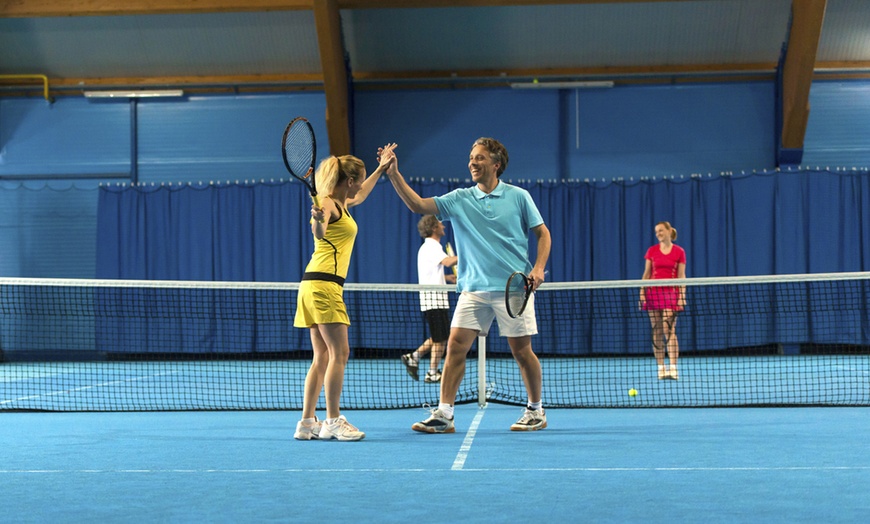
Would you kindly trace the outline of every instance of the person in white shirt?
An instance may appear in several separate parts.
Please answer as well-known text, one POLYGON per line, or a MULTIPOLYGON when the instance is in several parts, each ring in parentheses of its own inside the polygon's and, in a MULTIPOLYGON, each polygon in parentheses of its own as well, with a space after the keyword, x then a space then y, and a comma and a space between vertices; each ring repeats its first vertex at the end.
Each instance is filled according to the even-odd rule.
MULTIPOLYGON (((429 353, 429 368, 424 379, 425 382, 434 383, 440 382, 441 376, 439 367, 445 351, 450 328, 448 293, 435 291, 420 291, 420 307, 428 326, 430 335, 414 352, 406 354, 401 357, 408 373, 414 380, 419 380, 419 360, 429 353)), ((433 215, 427 215, 422 217, 418 223, 418 231, 424 241, 418 251, 418 282, 422 285, 443 285, 456 282, 456 278, 454 274, 446 275, 445 269, 456 265, 458 260, 457 256, 448 256, 440 242, 444 234, 444 225, 433 215)))

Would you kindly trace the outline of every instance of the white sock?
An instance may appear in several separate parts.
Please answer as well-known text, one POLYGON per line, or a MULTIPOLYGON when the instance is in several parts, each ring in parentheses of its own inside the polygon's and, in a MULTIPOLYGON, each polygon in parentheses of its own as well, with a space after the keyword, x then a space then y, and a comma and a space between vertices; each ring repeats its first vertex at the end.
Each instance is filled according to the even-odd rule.
POLYGON ((337 418, 327 418, 325 421, 326 424, 330 425, 334 425, 339 421, 340 417, 335 417, 337 418))
POLYGON ((306 426, 313 426, 316 420, 316 416, 315 418, 303 418, 302 420, 302 424, 306 426))
POLYGON ((542 401, 534 402, 529 401, 527 405, 529 409, 533 410, 538 411, 542 409, 542 401))
POLYGON ((420 356, 418 352, 419 351, 414 351, 411 356, 412 360, 415 362, 419 362, 420 356))
POLYGON ((454 414, 454 406, 447 404, 443 403, 439 403, 438 409, 444 414, 446 418, 452 419, 454 414))

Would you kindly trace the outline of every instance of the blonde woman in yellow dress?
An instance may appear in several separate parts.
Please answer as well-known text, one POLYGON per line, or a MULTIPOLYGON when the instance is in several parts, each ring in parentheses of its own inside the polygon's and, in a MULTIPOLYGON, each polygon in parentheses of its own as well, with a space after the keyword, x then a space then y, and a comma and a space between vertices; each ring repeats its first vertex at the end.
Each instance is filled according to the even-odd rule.
POLYGON ((340 399, 349 352, 348 327, 350 323, 343 297, 342 287, 347 274, 358 226, 347 209, 362 203, 371 192, 380 176, 393 161, 392 151, 397 145, 389 143, 381 154, 378 168, 367 179, 364 162, 352 155, 329 157, 320 163, 315 177, 321 207, 312 204, 311 227, 316 246, 300 283, 294 327, 309 328, 313 352, 313 360, 305 379, 302 420, 298 422, 294 438, 301 440, 324 440, 355 441, 363 439, 366 434, 348 422, 340 412, 340 399), (322 388, 324 390, 326 405, 326 419, 321 422, 316 418, 315 409, 322 388))

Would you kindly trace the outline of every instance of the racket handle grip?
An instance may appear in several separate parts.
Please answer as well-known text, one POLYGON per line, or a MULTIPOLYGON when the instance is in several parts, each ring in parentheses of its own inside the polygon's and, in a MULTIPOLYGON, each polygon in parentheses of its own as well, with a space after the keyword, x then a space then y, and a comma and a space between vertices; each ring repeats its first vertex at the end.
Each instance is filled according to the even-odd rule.
MULTIPOLYGON (((450 256, 455 256, 452 246, 450 242, 446 242, 446 253, 450 256)), ((454 276, 458 277, 458 270, 456 264, 454 264, 451 268, 454 276)))
MULTIPOLYGON (((311 197, 314 204, 317 208, 321 207, 319 196, 315 194, 312 194, 311 197)), ((322 223, 325 221, 322 219, 318 222, 322 223)))

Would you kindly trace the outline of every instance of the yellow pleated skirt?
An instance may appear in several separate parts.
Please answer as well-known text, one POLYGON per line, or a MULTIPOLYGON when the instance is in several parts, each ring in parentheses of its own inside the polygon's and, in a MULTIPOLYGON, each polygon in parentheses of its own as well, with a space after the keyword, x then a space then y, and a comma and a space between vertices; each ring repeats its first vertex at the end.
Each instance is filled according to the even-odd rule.
POLYGON ((303 280, 300 284, 297 299, 297 308, 294 323, 295 327, 304 328, 319 324, 338 323, 350 325, 350 321, 347 313, 346 306, 343 299, 342 286, 333 282, 317 280, 303 280))

